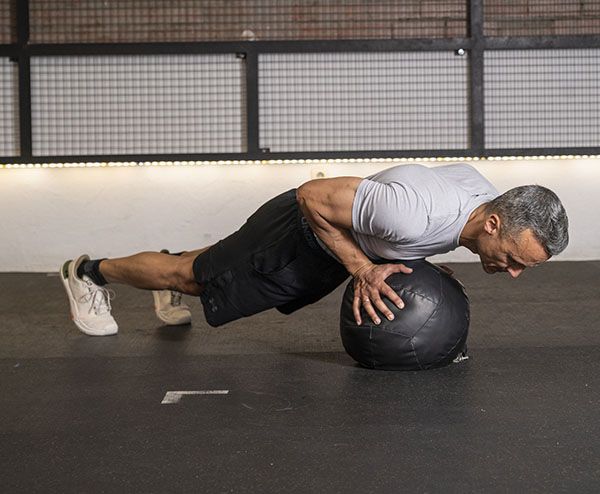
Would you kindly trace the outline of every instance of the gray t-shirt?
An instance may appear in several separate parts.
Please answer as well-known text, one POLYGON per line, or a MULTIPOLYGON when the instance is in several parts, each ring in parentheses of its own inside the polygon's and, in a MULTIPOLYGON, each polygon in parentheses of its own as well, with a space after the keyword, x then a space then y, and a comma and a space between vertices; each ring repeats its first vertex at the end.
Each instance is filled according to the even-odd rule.
POLYGON ((368 177, 359 184, 352 207, 352 235, 364 253, 372 260, 408 260, 419 259, 453 250, 459 246, 459 237, 470 215, 478 206, 493 199, 499 195, 495 187, 473 167, 467 164, 455 164, 431 168, 416 164, 393 167, 368 177))

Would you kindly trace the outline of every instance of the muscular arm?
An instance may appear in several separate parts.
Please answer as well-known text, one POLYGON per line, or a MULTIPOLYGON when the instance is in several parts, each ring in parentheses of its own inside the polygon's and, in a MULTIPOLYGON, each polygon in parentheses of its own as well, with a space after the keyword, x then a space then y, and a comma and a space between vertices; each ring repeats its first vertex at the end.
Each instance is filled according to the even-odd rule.
POLYGON ((401 264, 374 265, 355 242, 350 232, 352 228, 352 210, 355 194, 362 179, 358 177, 340 177, 336 178, 313 180, 302 185, 297 191, 297 198, 300 209, 315 233, 338 258, 354 278, 354 292, 353 311, 357 324, 361 324, 360 306, 363 306, 373 321, 377 324, 381 322, 373 307, 377 308, 389 319, 393 319, 393 315, 381 298, 382 294, 402 309, 404 305, 399 296, 385 282, 388 276, 395 272, 409 273, 413 270, 401 264))
POLYGON ((362 179, 358 177, 340 177, 336 178, 312 180, 299 187, 297 191, 297 197, 300 209, 315 233, 340 260, 352 276, 363 266, 370 264, 369 260, 356 243, 349 231, 352 227, 352 207, 357 188, 362 179))

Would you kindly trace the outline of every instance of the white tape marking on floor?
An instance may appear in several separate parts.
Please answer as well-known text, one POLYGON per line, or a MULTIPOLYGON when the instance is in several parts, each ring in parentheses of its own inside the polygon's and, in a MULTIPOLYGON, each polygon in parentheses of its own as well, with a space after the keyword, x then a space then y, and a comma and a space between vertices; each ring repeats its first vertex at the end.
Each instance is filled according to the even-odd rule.
POLYGON ((229 394, 229 390, 203 390, 201 391, 167 391, 161 403, 162 404, 175 404, 181 401, 182 396, 187 395, 225 395, 229 394))

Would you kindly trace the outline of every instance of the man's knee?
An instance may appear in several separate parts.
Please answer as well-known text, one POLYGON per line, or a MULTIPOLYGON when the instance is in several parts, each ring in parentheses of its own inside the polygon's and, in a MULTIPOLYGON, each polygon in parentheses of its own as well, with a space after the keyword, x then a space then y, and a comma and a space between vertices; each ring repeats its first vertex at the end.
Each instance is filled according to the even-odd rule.
POLYGON ((202 287, 196 281, 194 274, 193 268, 195 257, 191 256, 182 257, 182 256, 178 258, 174 279, 175 279, 176 286, 175 290, 184 293, 195 295, 199 295, 202 287))

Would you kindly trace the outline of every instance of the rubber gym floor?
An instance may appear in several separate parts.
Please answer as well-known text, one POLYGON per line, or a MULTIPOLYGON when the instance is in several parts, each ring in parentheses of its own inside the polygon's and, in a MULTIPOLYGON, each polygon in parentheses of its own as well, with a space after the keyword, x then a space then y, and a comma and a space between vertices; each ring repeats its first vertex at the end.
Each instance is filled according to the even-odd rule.
POLYGON ((343 493, 458 492, 600 492, 600 262, 549 262, 514 280, 505 275, 486 275, 477 264, 450 264, 470 295, 472 316, 467 361, 437 370, 414 372, 373 371, 359 367, 344 352, 339 338, 338 313, 343 286, 325 299, 288 317, 271 311, 215 329, 205 324, 199 300, 185 297, 195 315, 192 326, 165 327, 154 317, 151 293, 116 285, 113 314, 121 327, 118 336, 90 337, 80 333, 70 320, 68 303, 58 278, 52 274, 0 273, 0 491, 10 493, 61 492, 343 493), (168 393, 187 390, 198 394, 168 393))

